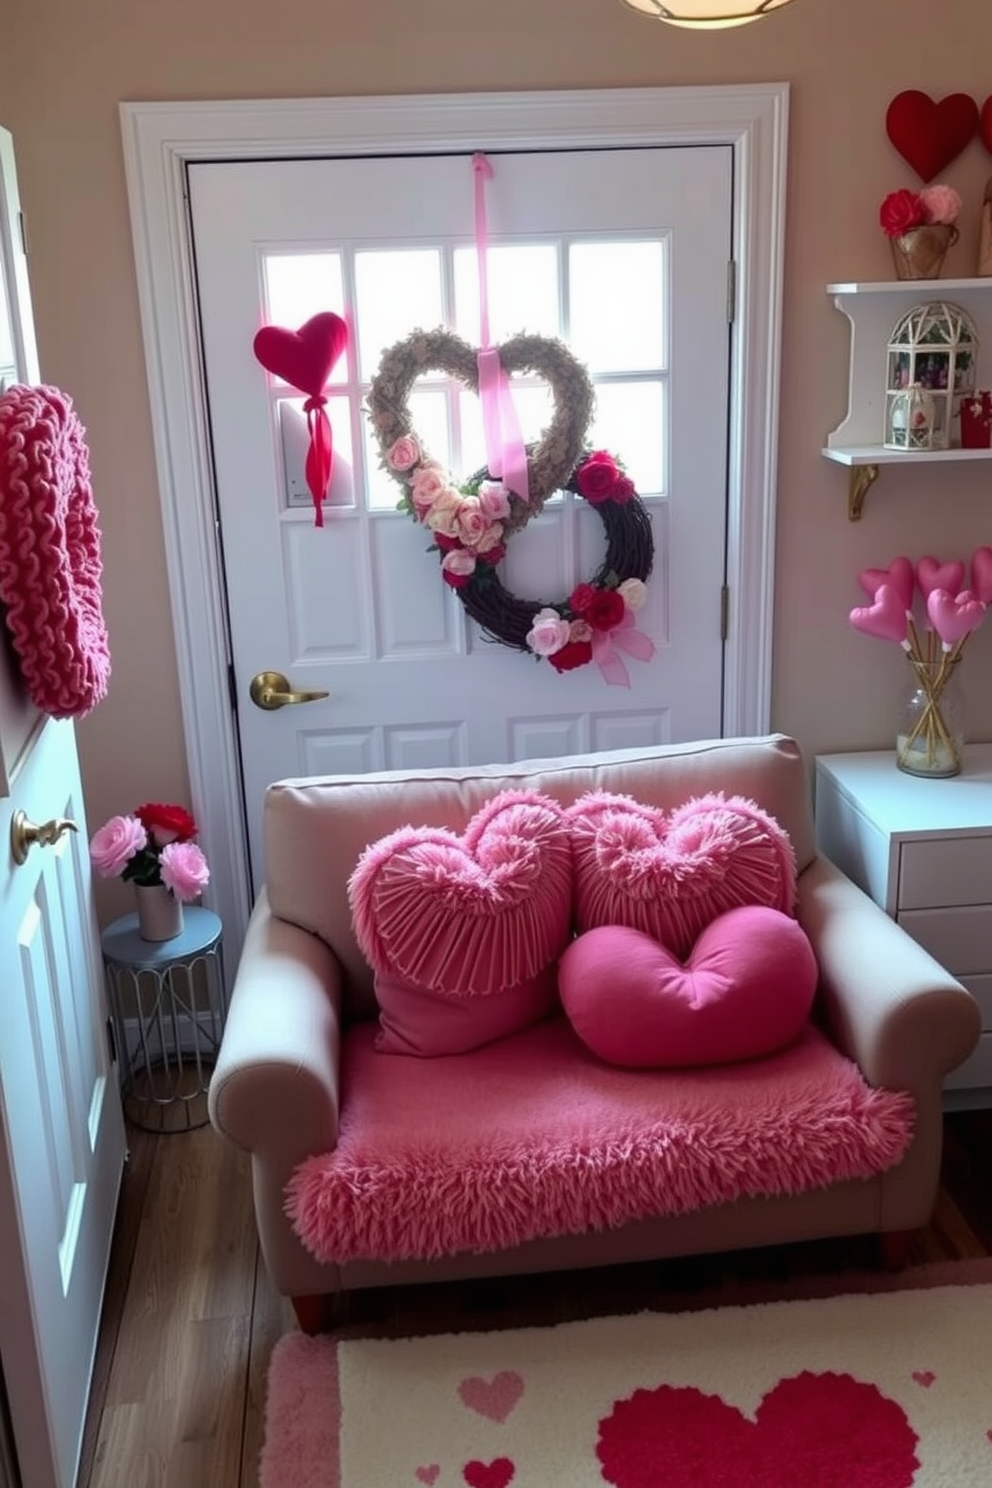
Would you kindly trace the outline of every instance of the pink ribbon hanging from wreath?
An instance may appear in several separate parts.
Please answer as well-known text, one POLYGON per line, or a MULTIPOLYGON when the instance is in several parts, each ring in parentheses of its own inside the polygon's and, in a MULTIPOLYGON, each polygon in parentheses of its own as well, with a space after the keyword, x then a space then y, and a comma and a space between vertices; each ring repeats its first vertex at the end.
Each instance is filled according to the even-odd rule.
POLYGON ((609 631, 594 631, 592 637, 593 661, 599 666, 602 676, 608 685, 630 687, 630 679, 625 662, 619 652, 623 651, 638 660, 647 661, 654 655, 655 647, 650 638, 637 628, 634 614, 627 608, 622 620, 609 631))
POLYGON ((487 466, 491 476, 499 480, 525 503, 529 502, 529 480, 526 451, 510 390, 509 380, 500 360, 498 350, 490 345, 488 290, 488 227, 486 207, 486 181, 493 178, 493 168, 485 153, 475 153, 472 159, 475 193, 475 236, 478 268, 481 347, 477 356, 479 391, 482 407, 487 466))

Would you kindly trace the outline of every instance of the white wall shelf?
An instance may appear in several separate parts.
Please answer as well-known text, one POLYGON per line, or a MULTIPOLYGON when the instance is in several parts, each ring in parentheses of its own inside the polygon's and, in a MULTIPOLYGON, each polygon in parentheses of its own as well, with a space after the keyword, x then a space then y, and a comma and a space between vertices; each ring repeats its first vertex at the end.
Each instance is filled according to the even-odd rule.
POLYGON ((861 518, 865 497, 884 465, 960 462, 992 459, 992 450, 951 448, 943 450, 911 451, 888 449, 881 442, 884 432, 887 346, 896 321, 916 304, 943 299, 965 308, 977 324, 980 345, 975 387, 989 387, 992 362, 992 278, 949 279, 836 283, 826 286, 837 307, 849 319, 851 336, 848 411, 844 420, 828 437, 823 456, 849 468, 848 515, 851 521, 861 518))

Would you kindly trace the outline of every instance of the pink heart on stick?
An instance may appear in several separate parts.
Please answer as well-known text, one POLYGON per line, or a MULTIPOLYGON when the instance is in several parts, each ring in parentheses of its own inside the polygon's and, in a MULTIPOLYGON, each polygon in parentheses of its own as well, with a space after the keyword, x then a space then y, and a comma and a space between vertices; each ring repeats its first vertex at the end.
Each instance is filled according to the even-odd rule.
POLYGON ((964 581, 965 565, 961 560, 953 560, 943 563, 930 556, 924 556, 917 562, 916 577, 922 593, 926 599, 934 589, 941 589, 955 595, 960 590, 964 581))
POLYGON ((986 612, 986 606, 967 589, 954 596, 939 587, 930 593, 927 600, 927 611, 934 629, 946 646, 950 646, 969 634, 981 624, 986 612))
POLYGON ((851 609, 848 622, 855 628, 874 637, 902 643, 906 636, 906 607, 897 589, 891 584, 883 583, 877 591, 873 605, 851 609))
POLYGON ((905 611, 911 609, 916 581, 914 565, 908 557, 898 556, 891 561, 887 568, 864 568, 859 575, 859 581, 870 598, 874 599, 883 584, 887 584, 896 589, 903 603, 905 611))
POLYGON ((971 559, 971 589, 979 600, 986 605, 992 603, 992 546, 984 546, 975 550, 971 559))

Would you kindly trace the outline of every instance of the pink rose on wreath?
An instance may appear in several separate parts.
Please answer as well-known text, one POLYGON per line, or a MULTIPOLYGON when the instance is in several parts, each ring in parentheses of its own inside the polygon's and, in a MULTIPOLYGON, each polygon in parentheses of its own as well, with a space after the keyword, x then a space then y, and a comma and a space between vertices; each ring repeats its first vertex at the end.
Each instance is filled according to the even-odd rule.
POLYGON ((191 842, 174 841, 163 848, 160 857, 160 869, 162 882, 181 902, 188 902, 198 897, 209 882, 210 875, 204 855, 198 846, 191 842))
POLYGON ((589 641, 570 641, 556 652, 548 656, 547 660, 559 673, 569 671, 590 663, 592 659, 592 647, 589 641))
POLYGON ((444 468, 435 462, 422 464, 415 473, 411 485, 411 492, 415 507, 430 505, 449 485, 448 475, 444 468))
POLYGON ((417 464, 421 456, 420 446, 415 436, 411 434, 402 436, 395 441, 388 451, 386 457, 387 464, 391 470, 402 472, 410 469, 417 464))
POLYGON ((478 497, 465 497, 457 511, 455 517, 455 531, 465 545, 474 548, 480 547, 484 538, 488 547, 494 546, 502 535, 502 527, 498 524, 492 523, 482 508, 478 497))
POLYGON ((526 639, 527 645, 538 656, 549 657, 561 650, 570 640, 570 625, 554 608, 546 607, 536 613, 526 639))
POLYGON ((464 499, 458 491, 452 487, 445 487, 433 501, 423 523, 431 530, 451 536, 457 536, 457 515, 464 499))
POLYGON ((584 616, 594 631, 606 632, 613 629, 623 620, 626 610, 626 605, 622 596, 615 590, 599 590, 584 616))
POLYGON ((629 608, 633 611, 640 609, 646 601, 647 587, 643 581, 636 578, 631 578, 621 583, 617 591, 622 597, 629 608))
POLYGON ((454 588, 461 588, 467 585, 476 567, 476 559, 472 554, 463 548, 455 548, 448 552, 442 562, 441 567, 443 580, 454 588))
POLYGON ((600 450, 591 453, 576 472, 576 486, 581 496, 592 504, 596 504, 613 499, 622 475, 615 458, 608 451, 600 450))
POLYGON ((506 487, 500 482, 488 480, 481 483, 479 487, 478 496, 480 507, 491 522, 496 522, 506 518, 509 514, 510 508, 509 499, 506 487))
POLYGON ((589 623, 584 619, 578 619, 571 622, 569 636, 571 642, 591 642, 593 631, 589 623))

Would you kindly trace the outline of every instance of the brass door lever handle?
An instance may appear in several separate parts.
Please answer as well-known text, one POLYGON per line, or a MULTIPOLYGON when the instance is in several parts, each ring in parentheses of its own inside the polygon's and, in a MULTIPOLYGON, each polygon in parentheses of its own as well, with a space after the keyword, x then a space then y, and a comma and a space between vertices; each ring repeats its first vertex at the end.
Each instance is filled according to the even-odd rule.
POLYGON ((13 814, 11 822, 11 851, 15 864, 23 865, 30 849, 34 845, 49 846, 55 843, 68 831, 78 832, 78 827, 74 821, 64 818, 56 818, 39 825, 28 820, 24 811, 19 810, 13 814))
POLYGON ((262 671, 252 678, 249 688, 249 695, 254 704, 264 710, 274 710, 289 705, 301 704, 326 699, 329 695, 328 691, 316 690, 294 690, 288 678, 283 674, 276 671, 262 671))

